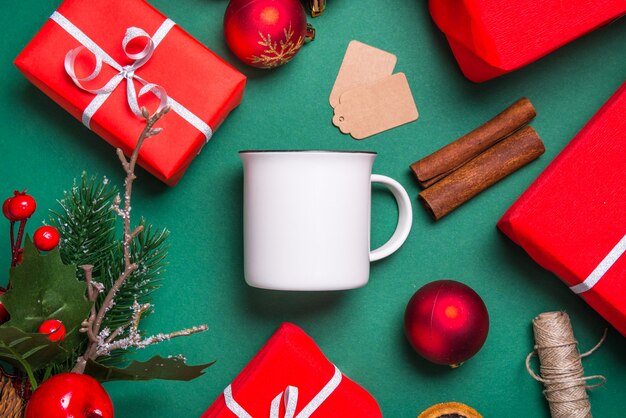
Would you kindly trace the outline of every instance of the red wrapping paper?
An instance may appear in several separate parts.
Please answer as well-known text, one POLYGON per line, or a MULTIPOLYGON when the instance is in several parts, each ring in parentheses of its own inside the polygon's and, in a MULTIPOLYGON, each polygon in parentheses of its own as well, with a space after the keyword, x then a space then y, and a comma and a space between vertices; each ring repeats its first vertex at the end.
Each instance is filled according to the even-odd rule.
MULTIPOLYGON (((316 396, 332 377, 335 369, 313 340, 298 327, 289 323, 284 323, 268 341, 231 384, 233 398, 253 417, 269 417, 272 400, 290 385, 298 388, 298 397, 295 417, 316 396)), ((373 418, 382 416, 376 401, 367 391, 343 374, 339 385, 311 416, 313 418, 333 417, 352 418, 373 418)), ((202 418, 231 418, 237 416, 226 406, 224 394, 221 394, 202 416, 202 418)), ((281 398, 280 418, 284 416, 285 409, 281 398)))
MULTIPOLYGON (((168 95, 209 125, 214 132, 227 116, 241 101, 245 84, 245 77, 176 25, 169 32, 155 50, 149 61, 135 72, 148 82, 162 86, 168 95)), ((65 0, 56 11, 68 19, 122 66, 134 63, 123 53, 122 42, 127 28, 136 26, 153 35, 166 17, 143 0, 65 0)), ((68 51, 81 45, 53 20, 49 20, 15 60, 16 66, 30 81, 80 121, 84 110, 95 96, 78 88, 65 71, 64 60, 68 51)), ((164 129, 161 134, 145 142, 140 151, 139 164, 159 179, 171 186, 178 182, 193 159, 201 150, 207 139, 203 134, 175 112, 171 111, 156 125, 164 129)), ((112 145, 130 155, 145 124, 144 120, 133 114, 128 105, 125 79, 92 117, 90 128, 112 145)), ((101 87, 118 72, 104 63, 102 73, 91 84, 101 87)), ((148 100, 145 105, 155 109, 154 100, 148 100)), ((134 81, 137 93, 143 85, 134 81)), ((88 69, 78 76, 90 74, 88 69)))
POLYGON ((626 0, 518 0, 514 1, 492 0, 429 0, 429 7, 431 15, 437 25, 445 34, 461 70, 467 78, 475 82, 485 81, 520 68, 587 33, 610 22, 626 13, 626 0))
POLYGON ((525 249, 528 254, 543 267, 553 272, 571 288, 593 277, 601 277, 591 289, 578 294, 622 334, 626 336, 626 254, 621 253, 624 249, 626 228, 626 82, 594 116, 498 222, 498 226, 508 237, 525 249))

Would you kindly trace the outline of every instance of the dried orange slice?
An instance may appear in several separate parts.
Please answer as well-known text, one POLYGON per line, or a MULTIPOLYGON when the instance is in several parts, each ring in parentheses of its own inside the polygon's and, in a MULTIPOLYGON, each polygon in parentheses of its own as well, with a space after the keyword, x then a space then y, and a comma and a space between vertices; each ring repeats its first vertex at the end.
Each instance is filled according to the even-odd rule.
POLYGON ((434 405, 419 414, 418 418, 482 418, 482 416, 474 409, 464 404, 456 402, 447 402, 434 405))

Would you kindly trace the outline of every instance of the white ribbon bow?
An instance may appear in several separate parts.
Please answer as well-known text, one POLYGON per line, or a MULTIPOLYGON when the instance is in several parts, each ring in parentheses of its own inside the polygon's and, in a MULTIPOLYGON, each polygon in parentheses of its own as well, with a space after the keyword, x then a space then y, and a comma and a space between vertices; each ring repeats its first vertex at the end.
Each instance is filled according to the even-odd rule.
POLYGON ((207 143, 212 134, 212 130, 207 124, 186 108, 167 95, 164 88, 156 84, 148 82, 134 73, 148 62, 156 48, 175 24, 172 20, 166 19, 152 37, 142 29, 135 27, 128 28, 122 42, 122 47, 127 57, 135 61, 131 64, 124 66, 120 65, 82 31, 60 13, 55 11, 50 18, 78 41, 82 45, 71 50, 66 54, 64 64, 66 71, 76 86, 83 90, 95 95, 95 97, 84 110, 82 117, 82 123, 89 127, 91 118, 123 80, 126 79, 127 91, 127 101, 132 112, 139 117, 143 117, 137 99, 151 91, 160 101, 157 112, 168 106, 204 134, 207 143), (83 78, 76 76, 75 62, 80 53, 86 49, 94 55, 96 62, 95 67, 91 74, 83 78), (101 73, 103 62, 119 71, 100 89, 90 89, 84 86, 83 83, 93 80, 101 73), (147 43, 143 50, 137 53, 132 53, 127 50, 128 45, 133 41, 140 38, 147 38, 147 43), (138 94, 135 89, 134 79, 143 85, 138 94))
MULTIPOLYGON (((332 393, 339 385, 342 379, 342 375, 338 368, 334 365, 334 373, 332 377, 322 389, 297 415, 295 415, 298 399, 298 388, 294 386, 288 386, 284 391, 280 393, 271 401, 269 418, 280 418, 279 414, 280 408, 280 399, 284 398, 285 412, 283 418, 309 418, 332 393)), ((225 403, 228 409, 232 412, 239 418, 253 418, 233 397, 231 384, 224 391, 225 403)))

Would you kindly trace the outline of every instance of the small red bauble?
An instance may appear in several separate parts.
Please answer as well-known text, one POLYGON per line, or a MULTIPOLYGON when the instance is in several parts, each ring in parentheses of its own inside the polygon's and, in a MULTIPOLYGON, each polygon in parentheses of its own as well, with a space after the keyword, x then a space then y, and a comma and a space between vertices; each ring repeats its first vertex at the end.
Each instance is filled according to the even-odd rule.
POLYGON ((297 0, 231 0, 226 10, 224 18, 224 33, 227 44, 232 51, 240 60, 249 65, 260 68, 273 68, 284 64, 292 59, 301 48, 306 40, 313 39, 308 35, 307 28, 306 13, 301 3, 297 0))
POLYGON ((9 205, 12 199, 12 197, 8 197, 3 203, 2 208, 3 215, 10 221, 14 221, 14 220, 9 210, 9 205))
POLYGON ((489 328, 489 319, 486 307, 479 295, 468 286, 462 283, 450 280, 441 280, 429 283, 418 290, 410 300, 405 311, 404 326, 406 335, 414 349, 425 358, 433 363, 446 365, 457 366, 470 358, 480 350, 486 340, 489 328))
POLYGON ((26 193, 22 193, 16 192, 14 196, 10 200, 8 204, 8 213, 10 214, 11 220, 16 221, 20 221, 28 218, 32 216, 36 209, 36 202, 34 198, 26 193))
POLYGON ((51 319, 43 322, 39 327, 38 332, 42 334, 46 334, 51 341, 55 342, 64 340, 66 333, 65 327, 61 321, 53 319, 51 319))
MULTIPOLYGON (((7 322, 10 316, 8 311, 2 302, 0 302, 0 324, 7 322)), ((5 291, 0 290, 0 296, 6 293, 5 292, 5 291)))
POLYGON ((83 374, 71 373, 63 373, 51 377, 38 387, 27 404, 24 417, 29 418, 113 418, 114 414, 112 401, 102 385, 92 377, 83 374))
POLYGON ((33 236, 33 240, 35 247, 41 251, 49 251, 55 248, 58 244, 60 240, 60 235, 56 228, 49 226, 43 226, 38 228, 35 232, 33 236))

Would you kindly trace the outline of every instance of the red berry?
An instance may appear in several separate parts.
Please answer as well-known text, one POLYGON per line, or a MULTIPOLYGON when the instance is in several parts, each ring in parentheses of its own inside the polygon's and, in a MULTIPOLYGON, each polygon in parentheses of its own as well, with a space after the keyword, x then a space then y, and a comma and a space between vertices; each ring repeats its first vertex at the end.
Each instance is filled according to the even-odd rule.
POLYGON ((42 334, 46 334, 51 341, 55 342, 64 340, 66 333, 65 327, 61 321, 55 319, 51 319, 43 322, 39 327, 38 332, 42 334))
MULTIPOLYGON (((0 324, 7 322, 10 316, 9 313, 6 308, 2 302, 0 302, 0 324)), ((0 290, 0 296, 4 294, 6 292, 0 290)))
POLYGON ((9 210, 9 205, 12 199, 12 197, 8 197, 4 202, 2 206, 2 211, 4 216, 10 221, 14 221, 14 220, 9 210))
POLYGON ((112 401, 102 385, 92 377, 83 374, 71 373, 62 373, 52 377, 42 383, 33 394, 26 407, 24 418, 113 418, 114 414, 112 401))
POLYGON ((51 226, 42 226, 36 230, 33 236, 34 243, 35 247, 41 251, 49 251, 53 249, 58 245, 60 238, 59 231, 58 233, 57 229, 51 226))
POLYGON ((11 198, 11 199, 8 205, 8 211, 10 215, 14 221, 20 221, 29 218, 35 212, 36 208, 36 202, 34 198, 26 193, 22 193, 16 192, 15 196, 11 198))

